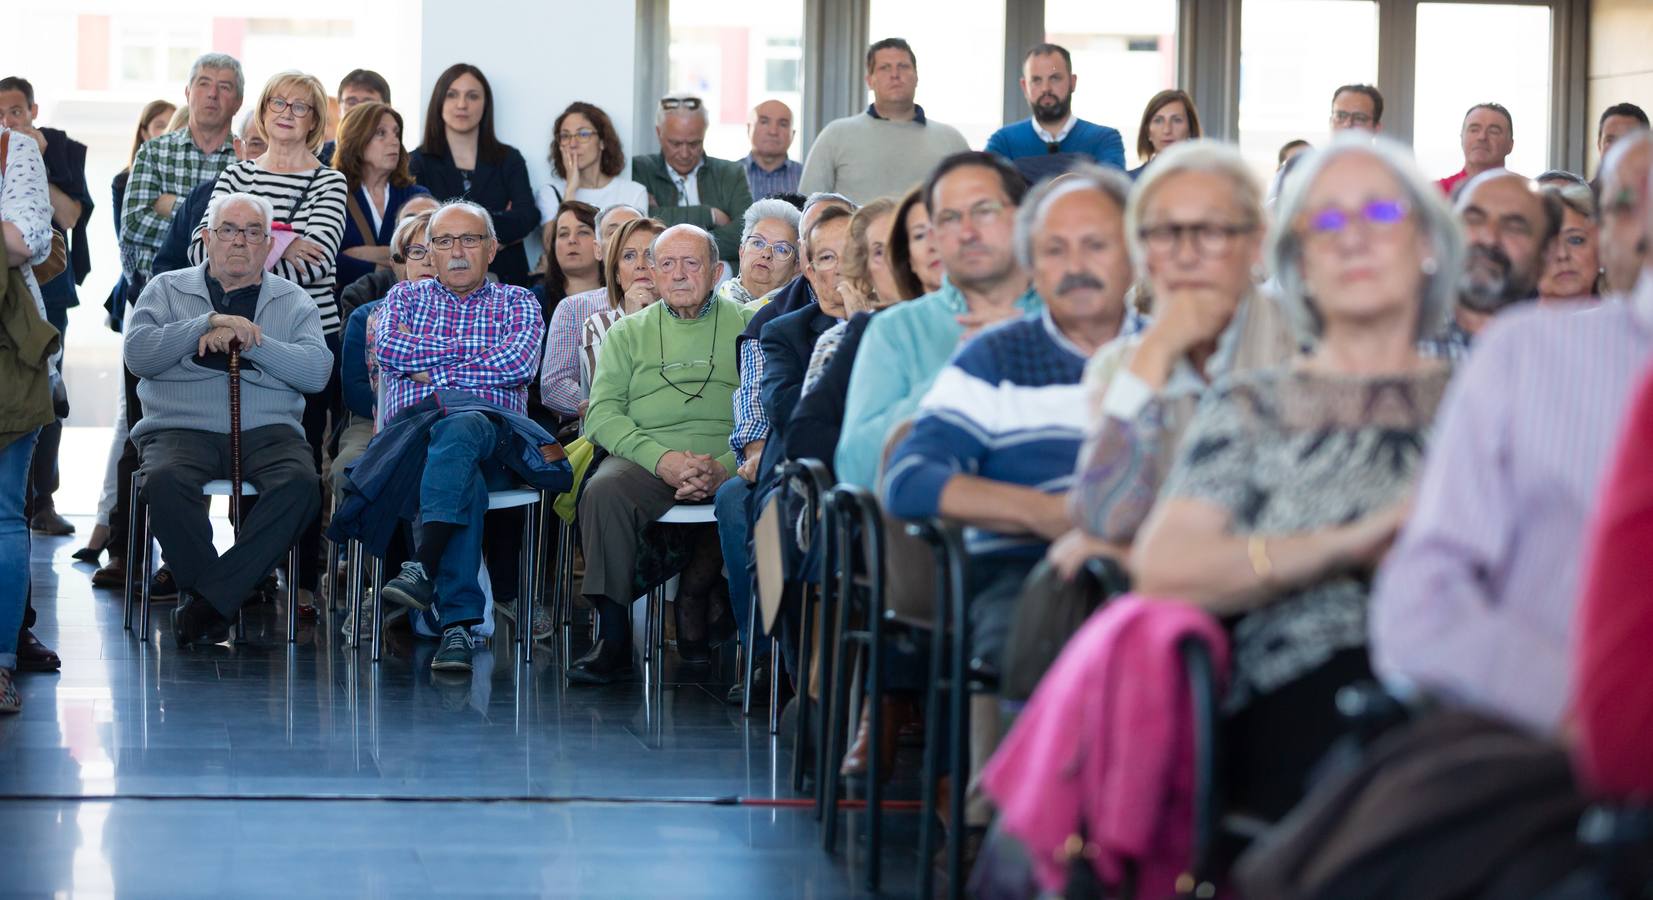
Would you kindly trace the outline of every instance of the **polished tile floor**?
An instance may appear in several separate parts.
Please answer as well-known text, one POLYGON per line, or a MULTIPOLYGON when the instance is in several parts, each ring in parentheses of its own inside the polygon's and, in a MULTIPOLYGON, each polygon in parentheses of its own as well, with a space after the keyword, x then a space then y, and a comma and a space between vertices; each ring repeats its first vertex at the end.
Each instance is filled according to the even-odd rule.
MULTIPOLYGON (((24 713, 0 720, 0 830, 10 851, 0 855, 0 896, 338 896, 833 897, 862 895, 862 821, 851 813, 837 854, 822 852, 818 824, 790 790, 790 739, 772 740, 764 716, 747 720, 721 700, 726 685, 712 673, 696 681, 668 666, 660 679, 594 689, 566 688, 551 652, 536 652, 531 672, 521 666, 507 627, 502 627, 470 678, 433 676, 427 665, 435 646, 392 629, 381 664, 350 651, 332 628, 304 627, 292 647, 280 639, 285 620, 276 606, 257 608, 249 618, 250 643, 178 652, 164 629, 170 604, 156 604, 151 642, 122 631, 119 594, 90 588, 90 568, 69 558, 78 540, 35 538, 32 566, 40 636, 64 658, 60 674, 21 676, 24 713)), ((884 894, 907 897, 916 882, 916 815, 887 813, 884 894)))

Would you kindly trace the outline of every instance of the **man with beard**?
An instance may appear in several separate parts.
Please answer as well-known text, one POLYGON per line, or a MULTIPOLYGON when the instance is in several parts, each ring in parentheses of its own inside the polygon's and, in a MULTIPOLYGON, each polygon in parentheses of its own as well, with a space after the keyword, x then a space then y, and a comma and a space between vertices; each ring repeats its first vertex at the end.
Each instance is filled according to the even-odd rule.
POLYGON ((1120 131, 1072 116, 1072 96, 1078 79, 1072 71, 1071 56, 1067 48, 1051 43, 1041 43, 1030 49, 1025 56, 1020 84, 1032 112, 1031 118, 1002 127, 990 137, 986 149, 1013 161, 1030 181, 1070 169, 1083 161, 1124 168, 1124 146, 1120 131))
POLYGON ((1460 193, 1456 208, 1469 244, 1455 315, 1442 334, 1422 342, 1420 349, 1427 355, 1455 360, 1465 357, 1474 338, 1496 314, 1510 305, 1534 299, 1549 245, 1559 232, 1562 215, 1559 202, 1529 179, 1502 169, 1482 173, 1469 181, 1460 193))
MULTIPOLYGON (((1555 735, 1562 724, 1572 666, 1572 625, 1585 539, 1600 483, 1638 381, 1653 357, 1653 273, 1644 267, 1635 293, 1582 310, 1526 305, 1498 316, 1478 339, 1475 352, 1460 369, 1437 418, 1433 442, 1410 519, 1377 577, 1371 605, 1371 646, 1375 670, 1393 687, 1423 690, 1449 706, 1465 706, 1499 715, 1543 734, 1555 735)), ((1648 237, 1648 156, 1613 155, 1608 172, 1619 183, 1640 187, 1625 199, 1624 225, 1648 237)))

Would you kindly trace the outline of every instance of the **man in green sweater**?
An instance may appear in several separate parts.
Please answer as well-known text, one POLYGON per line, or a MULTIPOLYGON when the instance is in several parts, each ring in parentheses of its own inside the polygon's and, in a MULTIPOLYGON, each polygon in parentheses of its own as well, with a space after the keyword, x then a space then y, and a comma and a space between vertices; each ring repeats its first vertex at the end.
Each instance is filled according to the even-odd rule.
POLYGON ((880 197, 898 198, 925 180, 937 164, 950 155, 970 149, 957 128, 928 119, 922 107, 914 102, 918 80, 916 58, 906 40, 888 37, 871 45, 866 56, 866 83, 875 100, 863 113, 830 122, 813 142, 800 181, 799 190, 807 196, 821 191, 838 192, 863 205, 880 197))
POLYGON ((743 166, 738 162, 706 157, 703 142, 709 124, 703 100, 693 94, 671 94, 662 98, 655 115, 656 135, 663 152, 632 157, 632 178, 647 189, 649 197, 649 215, 668 224, 692 224, 711 232, 719 244, 722 259, 737 267, 743 217, 753 200, 743 166))
MULTIPOLYGON (((574 683, 606 684, 630 669, 630 627, 626 609, 636 595, 637 549, 640 532, 678 503, 707 502, 736 468, 728 442, 733 425, 732 395, 738 384, 736 340, 754 311, 713 295, 718 254, 716 241, 706 230, 687 224, 671 227, 657 237, 648 256, 662 300, 616 323, 606 335, 592 385, 586 423, 586 435, 610 454, 586 481, 577 512, 587 559, 582 591, 600 615, 599 638, 592 650, 571 666, 567 677, 574 683)), ((687 663, 705 658, 705 603, 722 567, 714 528, 708 528, 680 582, 678 598, 678 651, 687 663)))

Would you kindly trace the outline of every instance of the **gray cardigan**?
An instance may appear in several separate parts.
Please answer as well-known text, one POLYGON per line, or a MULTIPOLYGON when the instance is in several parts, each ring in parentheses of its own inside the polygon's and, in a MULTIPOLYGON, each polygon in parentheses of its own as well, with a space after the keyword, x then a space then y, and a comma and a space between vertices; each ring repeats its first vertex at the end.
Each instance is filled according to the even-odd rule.
MULTIPOLYGON (((209 330, 208 319, 213 312, 204 265, 158 274, 145 287, 127 321, 123 352, 127 367, 139 378, 138 394, 145 415, 130 431, 134 439, 152 431, 179 429, 229 433, 228 374, 196 362, 198 339, 209 330)), ((242 359, 252 364, 241 371, 241 422, 243 431, 274 424, 287 425, 302 435, 303 394, 323 391, 332 372, 333 358, 324 341, 317 305, 301 287, 274 274, 264 273, 253 320, 262 330, 262 344, 242 350, 242 359)))

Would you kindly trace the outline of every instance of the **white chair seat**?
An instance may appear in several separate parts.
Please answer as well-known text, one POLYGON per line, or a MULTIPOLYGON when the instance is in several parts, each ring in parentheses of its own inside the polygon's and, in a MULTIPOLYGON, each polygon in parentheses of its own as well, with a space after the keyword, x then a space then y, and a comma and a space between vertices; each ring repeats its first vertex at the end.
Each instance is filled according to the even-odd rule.
POLYGON ((489 492, 488 510, 492 510, 523 507, 539 502, 541 498, 540 492, 532 489, 509 489, 498 491, 489 492))
POLYGON ((656 520, 658 524, 704 524, 716 522, 714 503, 698 503, 696 504, 678 504, 656 520))
MULTIPOLYGON (((220 479, 207 482, 203 487, 203 496, 223 496, 227 497, 231 495, 231 482, 227 479, 220 479)), ((258 494, 256 487, 248 481, 242 481, 242 496, 253 496, 258 494)))

